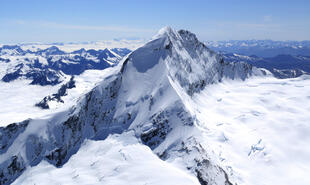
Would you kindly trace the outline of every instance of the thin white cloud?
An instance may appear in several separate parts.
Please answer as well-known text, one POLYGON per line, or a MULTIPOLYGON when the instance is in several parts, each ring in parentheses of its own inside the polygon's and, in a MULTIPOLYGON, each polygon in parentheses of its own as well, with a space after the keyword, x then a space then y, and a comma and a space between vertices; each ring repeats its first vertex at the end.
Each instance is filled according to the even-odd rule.
POLYGON ((295 24, 280 23, 276 23, 272 21, 270 22, 265 22, 262 20, 259 22, 252 22, 230 21, 211 21, 204 24, 204 29, 199 31, 200 35, 207 40, 229 40, 234 39, 232 40, 253 39, 263 39, 284 40, 304 40, 310 37, 308 33, 306 33, 305 25, 297 23, 295 24))
POLYGON ((108 31, 125 32, 142 33, 140 32, 148 33, 152 33, 155 31, 151 29, 148 29, 136 28, 121 26, 98 26, 84 25, 80 25, 66 24, 54 22, 42 21, 29 21, 17 20, 12 22, 15 24, 20 25, 30 25, 48 28, 65 29, 83 30, 98 31, 108 31))
POLYGON ((267 15, 263 16, 263 21, 266 22, 271 22, 272 20, 272 16, 270 15, 267 15))
POLYGON ((220 23, 216 23, 217 28, 218 27, 225 27, 225 28, 229 27, 233 28, 237 28, 241 30, 247 29, 248 30, 258 30, 256 31, 263 30, 269 31, 271 30, 280 29, 282 26, 278 24, 264 23, 257 23, 239 22, 222 22, 220 23))

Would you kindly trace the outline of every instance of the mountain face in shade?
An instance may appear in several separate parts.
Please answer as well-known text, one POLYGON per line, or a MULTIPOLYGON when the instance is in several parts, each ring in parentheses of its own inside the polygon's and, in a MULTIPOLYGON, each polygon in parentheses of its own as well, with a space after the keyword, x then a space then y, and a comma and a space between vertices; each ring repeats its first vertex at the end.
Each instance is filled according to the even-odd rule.
MULTIPOLYGON (((114 72, 97 86, 83 97, 77 105, 66 111, 58 113, 48 118, 28 120, 20 123, 15 123, 0 129, 1 136, 0 141, 0 184, 10 184, 28 169, 45 161, 59 168, 65 165, 73 154, 77 153, 86 140, 105 140, 110 134, 125 134, 129 132, 134 133, 132 137, 138 139, 139 143, 147 146, 161 159, 165 161, 173 161, 182 159, 182 167, 197 178, 200 184, 230 185, 234 183, 229 179, 229 173, 219 165, 216 158, 203 144, 201 133, 197 126, 199 122, 187 104, 189 99, 212 84, 218 83, 225 79, 232 79, 243 80, 252 75, 259 75, 263 73, 249 64, 227 62, 200 42, 193 33, 183 30, 177 32, 168 27, 160 30, 153 40, 129 54, 114 68, 114 72)), ((85 56, 98 56, 95 51, 88 52, 80 49, 78 57, 85 56)), ((53 56, 46 61, 53 61, 54 66, 61 66, 53 56)), ((60 54, 53 47, 49 52, 60 54)), ((106 52, 104 56, 111 57, 111 52, 106 52)))

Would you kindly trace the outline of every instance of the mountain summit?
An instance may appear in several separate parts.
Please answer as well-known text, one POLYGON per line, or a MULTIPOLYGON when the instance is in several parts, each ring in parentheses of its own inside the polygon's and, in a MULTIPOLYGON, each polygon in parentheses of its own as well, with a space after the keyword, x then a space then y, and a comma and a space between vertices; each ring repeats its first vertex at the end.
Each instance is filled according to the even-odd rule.
POLYGON ((70 158, 73 154, 77 153, 86 139, 97 140, 105 140, 110 134, 121 134, 133 132, 133 137, 138 138, 139 142, 150 147, 157 156, 166 161, 181 161, 182 168, 187 169, 191 174, 195 175, 201 184, 232 184, 225 169, 218 165, 217 160, 212 154, 201 142, 200 132, 196 125, 200 123, 187 105, 189 99, 211 84, 220 82, 225 78, 242 80, 259 71, 244 63, 233 63, 225 62, 220 56, 213 52, 197 39, 193 33, 184 30, 176 31, 168 27, 160 30, 153 40, 134 51, 121 61, 113 70, 112 74, 104 80, 96 87, 84 96, 78 104, 65 112, 58 113, 50 118, 44 119, 27 120, 20 123, 14 123, 4 128, 0 128, 0 184, 10 184, 31 166, 35 166, 44 160, 57 167, 62 167, 70 158))
POLYGON ((223 61, 222 57, 209 49, 201 42, 196 38, 195 34, 185 30, 175 31, 169 27, 165 27, 158 32, 154 39, 142 47, 133 52, 125 61, 123 69, 126 66, 128 61, 133 65, 137 72, 143 73, 153 68, 158 64, 163 66, 166 69, 157 74, 164 74, 170 77, 171 79, 177 81, 191 96, 194 92, 202 90, 205 85, 213 83, 219 82, 224 78, 228 78, 233 79, 238 78, 243 80, 253 73, 251 65, 249 65, 242 63, 228 63, 223 61))

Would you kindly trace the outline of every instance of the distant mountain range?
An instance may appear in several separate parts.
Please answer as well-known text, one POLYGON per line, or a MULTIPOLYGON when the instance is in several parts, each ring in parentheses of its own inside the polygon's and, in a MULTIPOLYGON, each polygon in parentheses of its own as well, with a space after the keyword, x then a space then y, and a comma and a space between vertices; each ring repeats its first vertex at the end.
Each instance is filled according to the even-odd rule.
POLYGON ((248 56, 255 55, 261 57, 273 57, 284 54, 289 55, 293 55, 293 56, 297 55, 310 56, 310 41, 282 41, 262 40, 233 40, 229 41, 210 41, 204 42, 207 46, 215 51, 229 53, 235 53, 248 56))
POLYGON ((222 54, 224 60, 232 62, 245 62, 257 67, 266 69, 273 73, 276 77, 281 78, 291 78, 300 76, 303 74, 310 74, 310 41, 283 41, 261 40, 234 40, 230 41, 210 41, 204 42, 208 47, 222 54))
MULTIPOLYGON (((72 49, 79 45, 83 46, 83 43, 69 43, 69 48, 63 43, 55 43, 58 44, 40 49, 41 45, 32 45, 28 44, 14 45, 3 45, 0 49, 0 64, 2 69, 0 72, 0 79, 5 82, 9 82, 19 78, 24 78, 32 80, 29 84, 48 85, 56 85, 63 81, 65 75, 78 75, 89 69, 99 69, 101 70, 114 65, 123 57, 130 53, 132 49, 124 48, 98 49, 100 50, 82 48, 73 51, 72 49), (65 48, 63 51, 59 47, 65 48), (65 49, 70 48, 70 52, 65 49)), ((261 40, 234 40, 232 41, 209 41, 205 42, 206 46, 220 53, 226 61, 235 62, 246 62, 260 68, 264 68, 272 72, 276 77, 281 78, 296 77, 305 74, 310 74, 310 41, 283 41, 261 40)), ((90 44, 101 44, 99 43, 85 43, 88 48, 90 44)))
POLYGON ((304 74, 310 74, 310 56, 300 56, 302 55, 294 56, 285 54, 274 56, 276 57, 268 57, 264 58, 253 55, 249 56, 241 55, 233 53, 222 53, 222 57, 223 56, 225 61, 234 62, 245 62, 259 68, 264 68, 268 70, 276 76, 274 77, 281 78, 292 78, 300 76, 304 74))
MULTIPOLYGON (((100 49, 99 50, 91 49, 87 50, 83 48, 69 52, 61 50, 56 46, 65 46, 58 43, 58 45, 42 49, 30 47, 30 45, 3 45, 0 49, 0 64, 2 69, 0 72, 0 79, 5 82, 9 82, 20 78, 31 79, 30 84, 47 85, 55 85, 61 83, 66 75, 78 75, 89 69, 99 69, 101 70, 114 65, 119 62, 121 58, 127 55, 131 50, 127 48, 122 48, 100 49)), ((310 41, 282 41, 260 40, 236 40, 234 41, 217 41, 219 42, 209 41, 205 43, 208 47, 220 53, 226 61, 233 62, 245 62, 257 67, 266 69, 272 72, 277 78, 286 78, 297 77, 303 74, 310 74, 310 41)))
POLYGON ((0 79, 5 82, 9 82, 21 78, 31 79, 30 84, 47 85, 55 85, 60 83, 65 75, 78 75, 89 69, 99 69, 101 70, 114 65, 124 56, 131 52, 126 48, 118 48, 99 50, 92 49, 86 50, 84 48, 71 52, 66 52, 59 49, 58 47, 54 46, 44 49, 39 49, 35 51, 27 50, 23 50, 19 45, 8 46, 10 45, 5 45, 0 48, 0 65, 2 69, 0 73, 0 79))

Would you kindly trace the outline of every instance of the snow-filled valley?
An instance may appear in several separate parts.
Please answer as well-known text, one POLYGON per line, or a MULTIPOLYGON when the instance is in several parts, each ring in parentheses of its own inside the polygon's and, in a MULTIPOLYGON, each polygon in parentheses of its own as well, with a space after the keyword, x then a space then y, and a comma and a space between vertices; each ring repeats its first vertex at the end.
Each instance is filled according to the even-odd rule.
POLYGON ((22 79, 7 83, 0 81, 0 106, 2 107, 0 111, 0 126, 5 126, 11 123, 18 122, 31 118, 31 119, 43 117, 50 116, 56 112, 62 111, 67 109, 76 103, 81 96, 91 90, 96 84, 100 82, 114 70, 112 68, 108 68, 104 70, 88 70, 81 74, 75 77, 75 82, 76 87, 68 90, 67 95, 63 97, 64 104, 56 101, 50 102, 50 109, 42 109, 34 105, 39 102, 43 99, 43 98, 56 92, 60 88, 62 84, 60 84, 53 86, 49 85, 47 86, 33 85, 29 85, 30 80, 22 79))
MULTIPOLYGON (((310 124, 310 75, 303 75, 297 78, 277 79, 268 71, 253 67, 248 63, 224 61, 223 57, 212 51, 199 41, 193 33, 185 30, 176 31, 168 27, 160 30, 152 40, 121 59, 118 64, 102 70, 87 70, 74 77, 75 87, 67 89, 67 95, 62 97, 63 103, 49 101, 47 110, 36 108, 34 104, 60 89, 65 82, 70 83, 68 75, 63 83, 53 86, 30 85, 22 78, 8 83, 2 82, 1 101, 0 122, 3 126, 0 130, 0 184, 156 184, 247 185, 294 184, 305 185, 310 183, 310 178, 306 176, 310 171, 310 164, 308 158, 310 154, 310 124)), ((50 97, 46 100, 54 100, 50 97)))

